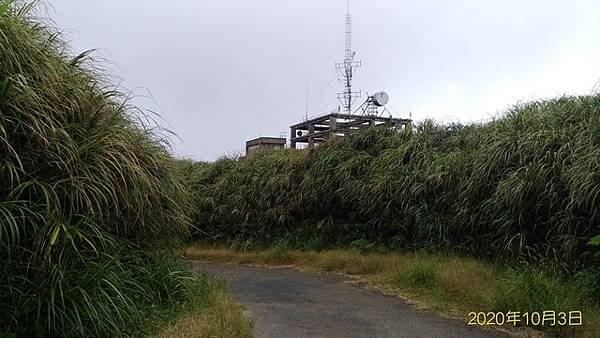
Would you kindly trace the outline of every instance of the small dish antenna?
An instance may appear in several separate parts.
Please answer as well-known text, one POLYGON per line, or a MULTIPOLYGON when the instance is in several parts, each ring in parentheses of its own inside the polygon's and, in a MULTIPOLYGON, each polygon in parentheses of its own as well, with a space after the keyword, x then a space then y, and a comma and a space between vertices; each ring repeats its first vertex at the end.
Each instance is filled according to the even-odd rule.
POLYGON ((389 95, 385 92, 381 91, 376 93, 372 96, 373 102, 375 105, 381 107, 381 106, 385 106, 389 101, 389 95))
POLYGON ((387 110, 385 106, 389 103, 389 96, 385 91, 381 91, 369 96, 368 96, 367 100, 356 110, 361 112, 364 115, 379 115, 383 114, 387 110))

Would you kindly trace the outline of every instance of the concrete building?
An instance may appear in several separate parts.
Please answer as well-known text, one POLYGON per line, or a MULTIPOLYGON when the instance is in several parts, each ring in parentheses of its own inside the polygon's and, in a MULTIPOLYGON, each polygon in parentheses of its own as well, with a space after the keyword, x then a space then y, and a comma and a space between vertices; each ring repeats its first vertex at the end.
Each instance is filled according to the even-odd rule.
POLYGON ((260 138, 253 139, 246 142, 246 155, 256 151, 270 149, 284 149, 286 144, 286 138, 270 137, 258 137, 260 138))

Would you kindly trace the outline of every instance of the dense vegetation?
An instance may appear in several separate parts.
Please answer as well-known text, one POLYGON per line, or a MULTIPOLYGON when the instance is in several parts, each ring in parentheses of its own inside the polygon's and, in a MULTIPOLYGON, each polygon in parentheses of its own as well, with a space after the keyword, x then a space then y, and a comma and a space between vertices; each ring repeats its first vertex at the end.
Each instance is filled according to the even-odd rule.
POLYGON ((591 246, 590 241, 600 234, 600 95, 560 98, 515 106, 493 121, 484 124, 462 125, 442 125, 427 121, 416 125, 412 134, 373 129, 344 138, 336 138, 314 149, 261 152, 240 159, 224 158, 212 163, 184 163, 194 195, 193 223, 199 228, 198 237, 231 242, 242 248, 284 241, 292 247, 317 248, 340 245, 413 249, 428 248, 472 253, 489 257, 501 257, 515 262, 522 260, 564 270, 580 270, 598 267, 598 247, 591 246))
POLYGON ((11 332, 24 336, 117 336, 143 333, 148 321, 159 317, 158 309, 171 309, 205 289, 204 282, 175 266, 166 249, 159 254, 150 245, 158 239, 175 239, 189 232, 189 198, 176 171, 175 162, 167 152, 165 141, 144 121, 140 112, 124 103, 118 92, 111 89, 87 54, 72 57, 57 32, 42 21, 33 17, 34 6, 0 1, 0 305, 0 333, 11 332))

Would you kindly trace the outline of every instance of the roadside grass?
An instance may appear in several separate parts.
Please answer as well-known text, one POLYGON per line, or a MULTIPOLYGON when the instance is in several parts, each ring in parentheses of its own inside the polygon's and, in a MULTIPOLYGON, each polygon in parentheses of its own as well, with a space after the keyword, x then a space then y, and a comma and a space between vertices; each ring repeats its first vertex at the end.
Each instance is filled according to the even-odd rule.
POLYGON ((438 267, 432 262, 418 262, 411 264, 407 267, 405 269, 396 271, 394 276, 393 283, 400 285, 407 285, 413 288, 431 289, 437 286, 439 278, 438 267))
POLYGON ((210 278, 205 279, 206 287, 196 296, 194 301, 186 305, 184 309, 174 312, 163 313, 162 322, 169 321, 171 325, 161 325, 154 328, 155 333, 151 337, 158 338, 185 337, 189 338, 228 337, 242 338, 247 337, 252 337, 253 333, 253 325, 252 321, 245 317, 242 307, 234 302, 232 298, 228 293, 225 286, 221 280, 210 278))
MULTIPOLYGON (((302 270, 333 272, 347 274, 375 289, 398 296, 420 309, 433 311, 442 315, 468 321, 468 312, 541 312, 546 310, 565 311, 583 311, 583 326, 544 326, 535 328, 551 336, 584 337, 597 337, 597 330, 600 325, 600 307, 593 300, 593 278, 575 277, 567 279, 528 269, 514 269, 471 258, 446 254, 436 254, 421 252, 376 252, 353 249, 341 249, 318 251, 306 251, 290 250, 281 245, 262 250, 238 251, 202 244, 192 244, 185 249, 185 256, 191 259, 242 264, 277 265, 293 265, 302 270)), ((501 329, 512 329, 513 325, 504 324, 501 329)), ((528 330, 525 334, 534 333, 528 330)))

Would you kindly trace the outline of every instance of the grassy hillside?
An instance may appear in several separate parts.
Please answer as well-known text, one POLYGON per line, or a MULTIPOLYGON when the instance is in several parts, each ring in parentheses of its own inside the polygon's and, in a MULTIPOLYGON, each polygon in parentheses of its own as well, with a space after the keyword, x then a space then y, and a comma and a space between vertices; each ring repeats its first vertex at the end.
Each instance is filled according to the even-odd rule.
POLYGON ((283 241, 291 247, 314 248, 342 245, 412 249, 425 248, 465 252, 517 262, 545 263, 548 268, 564 270, 590 269, 598 266, 598 248, 588 244, 600 231, 600 96, 560 97, 516 106, 492 122, 472 125, 441 125, 428 121, 418 124, 412 134, 373 129, 343 139, 337 138, 314 149, 302 151, 291 150, 256 153, 242 159, 223 158, 213 163, 182 163, 190 178, 194 206, 193 223, 199 227, 198 237, 232 242, 242 248, 283 241))
POLYGON ((27 6, 20 2, 0 1, 0 305, 0 333, 14 333, 20 336, 127 336, 143 334, 162 320, 170 319, 183 309, 180 305, 201 300, 210 289, 208 282, 174 263, 172 249, 158 249, 157 240, 175 240, 189 234, 190 199, 176 170, 175 162, 168 153, 166 141, 154 130, 141 122, 145 117, 136 109, 125 104, 122 96, 106 82, 94 62, 85 54, 72 57, 55 29, 35 17, 35 4, 27 6))

